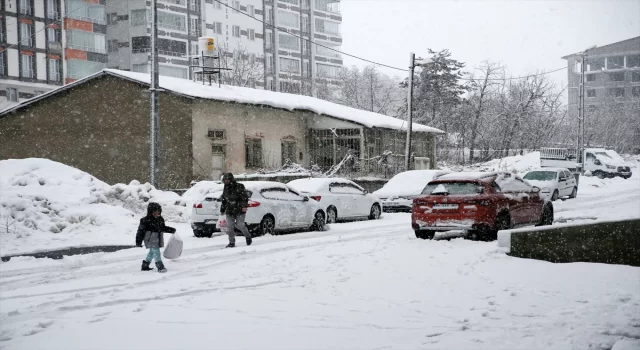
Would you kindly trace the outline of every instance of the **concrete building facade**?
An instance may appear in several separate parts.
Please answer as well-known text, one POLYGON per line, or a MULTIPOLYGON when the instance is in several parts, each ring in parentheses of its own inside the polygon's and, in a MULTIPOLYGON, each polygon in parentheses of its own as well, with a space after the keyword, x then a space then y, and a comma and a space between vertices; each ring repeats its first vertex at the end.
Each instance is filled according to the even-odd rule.
MULTIPOLYGON (((636 125, 634 132, 634 143, 640 146, 640 36, 626 40, 585 50, 585 89, 584 93, 585 117, 589 124, 589 119, 602 117, 607 114, 615 114, 617 118, 627 118, 632 121, 636 121, 636 125)), ((581 52, 563 57, 568 63, 568 99, 569 115, 572 120, 577 120, 579 113, 582 56, 581 52)))
POLYGON ((106 68, 106 26, 104 10, 105 0, 2 0, 0 4, 0 86, 0 110, 14 104, 106 68))

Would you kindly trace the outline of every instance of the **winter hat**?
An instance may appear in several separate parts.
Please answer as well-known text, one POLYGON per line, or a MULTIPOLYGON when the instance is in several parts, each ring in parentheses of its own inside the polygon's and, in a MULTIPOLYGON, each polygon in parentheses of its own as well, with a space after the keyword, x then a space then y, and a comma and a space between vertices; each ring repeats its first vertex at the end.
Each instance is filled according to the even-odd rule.
POLYGON ((158 211, 162 212, 162 208, 159 203, 151 202, 148 205, 147 211, 147 215, 150 216, 151 216, 154 211, 158 211))
POLYGON ((232 173, 225 173, 222 178, 222 181, 224 181, 228 179, 229 180, 232 182, 234 181, 234 177, 232 173))

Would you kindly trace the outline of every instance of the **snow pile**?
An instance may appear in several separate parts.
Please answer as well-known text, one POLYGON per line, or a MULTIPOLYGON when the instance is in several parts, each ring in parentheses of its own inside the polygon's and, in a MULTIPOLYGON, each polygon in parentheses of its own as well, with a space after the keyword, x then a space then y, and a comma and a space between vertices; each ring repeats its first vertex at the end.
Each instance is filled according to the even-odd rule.
POLYGON ((540 168, 541 165, 540 160, 540 152, 535 151, 521 156, 522 155, 511 156, 499 159, 495 159, 487 162, 473 165, 470 168, 474 170, 487 171, 506 171, 520 174, 535 169, 540 168))
POLYGON ((188 221, 188 215, 184 209, 186 205, 179 194, 172 192, 158 190, 148 183, 142 184, 138 180, 134 180, 129 184, 117 184, 92 194, 91 203, 104 203, 125 208, 141 216, 146 215, 146 209, 149 202, 157 202, 163 207, 162 214, 166 221, 180 222, 184 222, 188 221))
POLYGON ((0 252, 1 256, 28 252, 41 251, 93 245, 133 244, 133 239, 139 218, 146 213, 146 206, 149 201, 156 201, 163 205, 163 215, 169 221, 186 221, 182 213, 184 204, 176 193, 155 190, 152 186, 135 181, 128 185, 120 184, 110 186, 89 174, 64 164, 45 159, 29 159, 0 160, 0 252))

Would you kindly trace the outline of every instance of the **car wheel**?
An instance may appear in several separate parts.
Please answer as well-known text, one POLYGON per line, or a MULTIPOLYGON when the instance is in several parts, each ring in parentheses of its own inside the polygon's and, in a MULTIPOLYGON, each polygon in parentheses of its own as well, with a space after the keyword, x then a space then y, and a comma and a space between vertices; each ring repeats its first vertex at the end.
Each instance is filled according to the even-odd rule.
POLYGON ((262 220, 259 228, 261 236, 262 235, 270 234, 271 235, 276 235, 275 230, 275 223, 274 218, 270 215, 266 215, 262 220))
POLYGON ((323 212, 319 210, 315 213, 314 218, 313 225, 312 223, 311 230, 314 231, 324 231, 325 229, 325 216, 323 212))
POLYGON ((597 171, 593 174, 600 179, 603 179, 607 177, 605 173, 601 171, 597 171))
POLYGON ((625 180, 630 178, 630 176, 622 176, 623 180, 624 178, 625 180))
POLYGON ((553 224, 554 216, 553 210, 553 206, 552 205, 548 203, 548 204, 544 205, 542 212, 540 221, 538 225, 535 226, 549 226, 553 224))
POLYGON ((326 223, 329 224, 336 223, 337 219, 337 211, 335 207, 332 206, 327 209, 327 218, 326 223))
POLYGON ((381 214, 381 210, 380 205, 376 203, 377 204, 372 205, 370 212, 369 219, 372 220, 376 220, 380 218, 381 214))
POLYGON ((194 229, 193 232, 194 236, 198 238, 203 237, 203 233, 204 234, 202 230, 198 230, 194 229))
POLYGON ((577 196, 577 187, 574 187, 570 196, 568 197, 571 198, 576 198, 577 196))
POLYGON ((495 230, 488 230, 480 235, 480 239, 486 241, 490 241, 497 240, 498 232, 502 230, 507 230, 511 228, 510 214, 502 212, 504 213, 499 214, 496 220, 495 230))
POLYGON ((557 201, 559 197, 559 193, 558 190, 555 190, 552 195, 551 200, 552 201, 557 201))
POLYGON ((415 232, 416 238, 421 239, 427 239, 431 240, 434 238, 435 234, 435 232, 431 232, 425 231, 415 230, 415 232))

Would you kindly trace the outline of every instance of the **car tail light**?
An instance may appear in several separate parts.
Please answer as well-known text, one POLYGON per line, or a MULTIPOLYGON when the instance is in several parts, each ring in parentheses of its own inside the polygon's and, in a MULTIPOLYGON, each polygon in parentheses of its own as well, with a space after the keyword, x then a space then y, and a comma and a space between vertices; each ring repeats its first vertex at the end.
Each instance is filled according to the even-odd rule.
POLYGON ((261 204, 259 203, 261 202, 253 201, 252 200, 248 202, 248 207, 250 208, 257 207, 261 204))
POLYGON ((309 197, 319 202, 321 200, 321 196, 311 196, 309 197))
POLYGON ((194 203, 193 206, 193 208, 199 208, 199 209, 203 208, 202 203, 194 203))

